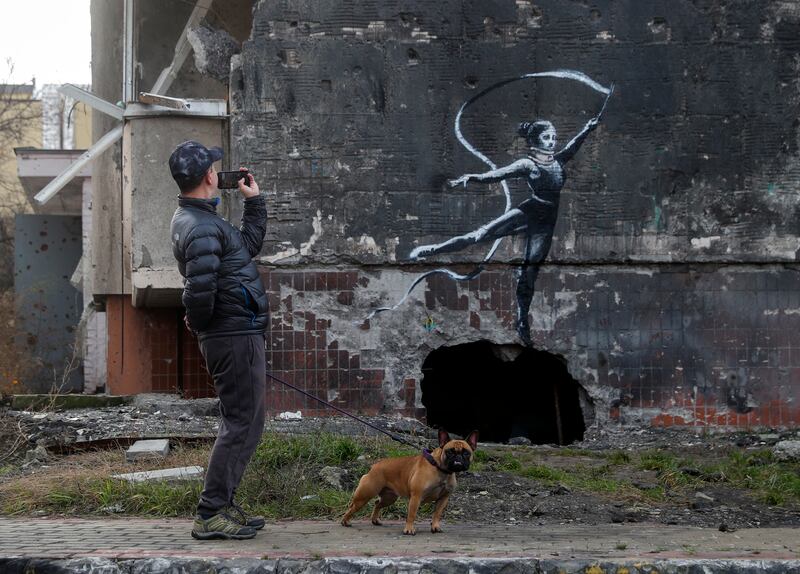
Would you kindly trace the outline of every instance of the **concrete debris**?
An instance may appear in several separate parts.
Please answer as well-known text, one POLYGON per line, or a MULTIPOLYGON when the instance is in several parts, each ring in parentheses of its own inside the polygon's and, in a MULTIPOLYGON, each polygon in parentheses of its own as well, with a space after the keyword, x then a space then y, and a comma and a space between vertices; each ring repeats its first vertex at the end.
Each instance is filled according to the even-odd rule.
POLYGON ((157 439, 153 440, 139 440, 129 447, 125 454, 126 461, 131 462, 143 459, 156 458, 165 458, 169 453, 170 448, 168 439, 157 439))
POLYGON ((302 415, 301 411, 290 412, 290 411, 279 413, 275 419, 285 421, 298 420, 302 420, 302 415))
POLYGON ((348 471, 346 469, 329 466, 325 466, 319 472, 319 476, 322 481, 333 488, 339 490, 344 490, 343 479, 348 475, 348 471))
POLYGON ((201 479, 203 478, 204 468, 199 466, 183 467, 121 474, 112 475, 112 478, 123 480, 134 483, 158 481, 179 481, 201 479))
POLYGON ((201 73, 206 74, 225 84, 229 83, 229 77, 231 66, 231 58, 241 50, 240 44, 225 30, 211 28, 208 24, 189 30, 187 38, 193 49, 195 66, 201 73))
POLYGON ((123 506, 119 504, 113 504, 115 505, 104 506, 99 509, 99 513, 114 514, 120 514, 126 512, 123 506))
MULTIPOLYGON (((51 450, 71 449, 96 442, 120 440, 172 437, 176 439, 215 438, 219 427, 219 404, 217 399, 184 399, 168 395, 149 394, 136 396, 133 403, 125 406, 35 413, 27 411, 8 410, 3 413, 10 429, 21 429, 31 449, 37 444, 51 450)), ((302 435, 323 432, 351 436, 378 436, 378 432, 352 419, 345 417, 308 417, 300 419, 282 420, 277 417, 265 423, 265 432, 296 434, 302 435)), ((413 419, 393 415, 361 417, 380 428, 403 435, 419 443, 420 448, 434 446, 436 431, 413 419)))
POLYGON ((773 453, 776 458, 781 461, 800 461, 800 440, 785 440, 777 443, 773 449, 773 453))
POLYGON ((120 406, 130 404, 134 400, 132 396, 93 395, 75 394, 50 395, 45 394, 12 395, 11 402, 11 408, 15 410, 64 410, 86 408, 99 408, 120 406))
POLYGON ((47 462, 50 456, 46 449, 43 446, 39 445, 33 449, 26 452, 25 457, 25 463, 40 463, 47 462))
POLYGON ((692 510, 698 511, 702 511, 707 510, 713 507, 716 500, 702 492, 696 492, 695 495, 694 500, 691 501, 689 505, 692 510))
POLYGON ((522 436, 516 436, 518 437, 513 437, 509 439, 508 444, 511 445, 524 445, 528 446, 532 444, 531 440, 529 438, 522 436))
POLYGON ((219 400, 216 398, 194 399, 184 399, 177 395, 173 395, 153 393, 145 393, 134 396, 133 405, 141 412, 147 412, 151 413, 160 412, 170 415, 182 415, 202 417, 207 416, 219 416, 219 400))

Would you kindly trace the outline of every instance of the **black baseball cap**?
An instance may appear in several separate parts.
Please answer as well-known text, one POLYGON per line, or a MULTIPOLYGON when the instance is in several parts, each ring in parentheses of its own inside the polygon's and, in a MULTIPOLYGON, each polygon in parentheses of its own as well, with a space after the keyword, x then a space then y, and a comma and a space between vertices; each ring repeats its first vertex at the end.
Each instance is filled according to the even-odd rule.
POLYGON ((169 158, 169 166, 172 176, 182 190, 186 185, 192 185, 199 182, 214 162, 222 159, 224 153, 220 147, 208 148, 196 141, 185 141, 177 146, 169 158))

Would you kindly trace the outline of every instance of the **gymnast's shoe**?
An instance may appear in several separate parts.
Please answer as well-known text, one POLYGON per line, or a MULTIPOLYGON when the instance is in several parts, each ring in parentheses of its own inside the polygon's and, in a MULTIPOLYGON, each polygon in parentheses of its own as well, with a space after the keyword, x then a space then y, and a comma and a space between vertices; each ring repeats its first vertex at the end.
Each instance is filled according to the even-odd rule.
POLYGON ((532 341, 530 333, 530 329, 527 317, 519 318, 516 323, 516 327, 517 333, 524 346, 532 347, 532 341))
POLYGON ((435 245, 423 245, 425 246, 420 246, 411 251, 409 255, 409 259, 424 259, 434 253, 435 249, 435 245))

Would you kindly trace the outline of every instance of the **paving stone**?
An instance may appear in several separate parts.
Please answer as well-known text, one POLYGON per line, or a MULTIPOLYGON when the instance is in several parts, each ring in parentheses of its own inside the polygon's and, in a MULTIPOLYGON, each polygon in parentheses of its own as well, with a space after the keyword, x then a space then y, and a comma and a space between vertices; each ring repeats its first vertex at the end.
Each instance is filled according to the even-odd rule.
POLYGON ((131 462, 137 460, 151 458, 165 458, 169 452, 169 439, 154 439, 152 440, 140 440, 131 445, 126 452, 126 461, 131 462))
POLYGON ((141 482, 167 480, 165 481, 176 480, 191 480, 203 478, 204 467, 196 466, 184 467, 130 473, 111 475, 114 478, 136 483, 141 482))

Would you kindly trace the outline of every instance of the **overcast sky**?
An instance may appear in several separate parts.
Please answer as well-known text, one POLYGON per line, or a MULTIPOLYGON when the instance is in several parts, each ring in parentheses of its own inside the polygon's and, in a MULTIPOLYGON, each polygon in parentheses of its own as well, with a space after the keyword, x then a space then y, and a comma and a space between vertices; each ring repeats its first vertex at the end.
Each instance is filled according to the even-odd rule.
POLYGON ((25 0, 15 1, 3 0, 0 22, 0 83, 29 83, 34 76, 37 88, 49 83, 62 83, 91 84, 90 0, 25 0), (9 58, 13 61, 14 69, 10 79, 6 63, 9 58))

